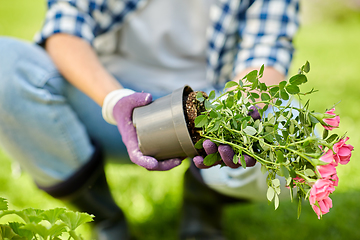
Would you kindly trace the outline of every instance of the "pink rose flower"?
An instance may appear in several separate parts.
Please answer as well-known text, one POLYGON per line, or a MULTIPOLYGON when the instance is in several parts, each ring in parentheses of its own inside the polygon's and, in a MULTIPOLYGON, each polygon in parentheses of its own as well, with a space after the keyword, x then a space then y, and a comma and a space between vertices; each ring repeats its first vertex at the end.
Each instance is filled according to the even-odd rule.
POLYGON ((312 187, 310 191, 310 194, 309 201, 313 209, 318 216, 319 220, 323 214, 327 213, 332 206, 332 202, 328 195, 333 192, 334 192, 335 188, 334 187, 333 181, 328 179, 318 179, 312 187), (320 207, 320 210, 319 208, 316 204, 317 202, 320 207))
POLYGON ((335 189, 332 181, 328 179, 318 179, 312 187, 310 191, 310 194, 309 201, 311 205, 315 204, 316 201, 320 201, 329 196, 329 194, 335 191, 335 189))
POLYGON ((333 152, 330 148, 326 153, 319 158, 319 160, 323 161, 324 162, 330 163, 334 162, 334 157, 333 152))
POLYGON ((336 117, 330 118, 323 119, 323 121, 327 124, 331 126, 324 126, 325 129, 330 130, 331 130, 338 127, 340 122, 340 117, 338 116, 336 116, 335 112, 334 114, 335 108, 334 108, 330 110, 325 112, 327 114, 335 116, 336 117))
POLYGON ((328 213, 330 208, 332 208, 332 200, 328 197, 327 197, 322 200, 318 201, 319 207, 317 205, 313 204, 312 207, 315 212, 318 216, 318 220, 324 214, 328 213), (319 208, 320 206, 320 210, 319 208))
POLYGON ((293 177, 293 180, 300 183, 304 183, 306 181, 304 179, 298 176, 297 175, 294 179, 293 177))
POLYGON ((332 175, 329 179, 329 180, 333 181, 333 185, 336 186, 338 186, 339 179, 337 175, 338 174, 336 174, 332 175))
MULTIPOLYGON (((299 183, 305 183, 305 179, 302 178, 298 176, 294 178, 293 177, 294 185, 293 183, 294 187, 293 185, 294 189, 296 186, 297 181, 299 183)), ((289 189, 291 188, 289 186, 285 186, 289 189)))
POLYGON ((337 163, 333 162, 332 163, 325 165, 321 165, 317 166, 317 168, 322 178, 325 179, 331 180, 333 184, 333 186, 338 186, 338 183, 339 179, 337 175, 336 169, 337 163))
POLYGON ((331 177, 332 176, 337 174, 335 166, 336 166, 336 163, 329 163, 331 164, 321 165, 317 166, 317 168, 322 178, 326 179, 330 179, 331 177))
POLYGON ((334 158, 336 160, 334 161, 343 165, 347 164, 350 160, 351 155, 351 151, 352 151, 354 147, 353 146, 349 144, 345 144, 345 142, 350 138, 348 137, 342 139, 338 142, 334 144, 333 149, 335 153, 334 158))

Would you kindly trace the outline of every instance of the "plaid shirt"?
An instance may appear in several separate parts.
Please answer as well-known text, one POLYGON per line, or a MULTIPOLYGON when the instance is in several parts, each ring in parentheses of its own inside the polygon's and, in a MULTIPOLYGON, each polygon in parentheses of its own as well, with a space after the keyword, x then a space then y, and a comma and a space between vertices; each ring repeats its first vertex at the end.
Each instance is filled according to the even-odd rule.
MULTIPOLYGON (((207 77, 215 86, 222 87, 225 82, 232 79, 236 74, 249 67, 271 66, 286 75, 290 65, 293 53, 292 39, 298 28, 299 0, 219 0, 211 7, 210 14, 211 24, 207 30, 208 47, 207 54, 207 62, 208 66, 207 77)), ((66 33, 81 37, 92 44, 95 37, 119 27, 133 13, 140 8, 145 7, 147 0, 48 0, 48 10, 43 28, 35 37, 36 43, 41 44, 51 35, 59 32, 66 33)))

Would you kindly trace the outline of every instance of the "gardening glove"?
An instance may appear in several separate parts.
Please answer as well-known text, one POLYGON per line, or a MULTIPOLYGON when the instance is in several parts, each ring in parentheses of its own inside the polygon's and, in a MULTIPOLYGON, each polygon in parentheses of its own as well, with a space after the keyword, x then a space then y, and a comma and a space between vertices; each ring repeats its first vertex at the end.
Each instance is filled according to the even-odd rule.
MULTIPOLYGON (((210 166, 205 165, 204 162, 204 158, 201 156, 195 156, 193 159, 194 164, 199 168, 202 169, 208 168, 222 163, 223 161, 226 166, 227 166, 231 168, 237 168, 241 166, 240 161, 236 164, 233 162, 234 152, 230 145, 225 144, 221 144, 218 146, 214 143, 208 139, 204 141, 202 145, 207 155, 212 154, 219 152, 222 161, 219 161, 210 166)), ((248 115, 252 117, 254 120, 261 119, 261 117, 256 107, 252 106, 249 110, 248 115)), ((244 154, 244 159, 246 163, 246 167, 251 167, 255 165, 256 164, 256 160, 248 155, 244 154)))
POLYGON ((132 114, 134 108, 146 105, 152 102, 152 97, 150 93, 141 93, 128 89, 119 89, 109 93, 106 97, 102 109, 102 114, 104 119, 109 123, 117 126, 127 150, 129 157, 132 162, 149 170, 165 171, 173 168, 181 164, 182 160, 177 158, 173 159, 159 161, 151 156, 144 156, 139 148, 138 140, 135 128, 132 121, 132 114))

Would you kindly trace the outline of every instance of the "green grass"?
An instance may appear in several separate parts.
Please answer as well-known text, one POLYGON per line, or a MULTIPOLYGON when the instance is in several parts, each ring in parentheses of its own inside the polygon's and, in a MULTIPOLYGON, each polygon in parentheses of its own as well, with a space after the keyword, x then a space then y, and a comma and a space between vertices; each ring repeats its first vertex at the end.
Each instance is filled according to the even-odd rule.
MULTIPOLYGON (((335 110, 341 115, 340 133, 346 132, 350 138, 349 143, 355 146, 351 163, 338 169, 340 180, 339 185, 332 196, 334 208, 319 221, 306 201, 303 205, 301 217, 297 220, 297 207, 295 203, 281 201, 279 209, 275 211, 272 205, 265 203, 240 204, 228 207, 224 220, 226 233, 229 239, 246 239, 250 240, 263 239, 290 239, 294 240, 311 239, 360 239, 360 229, 358 228, 360 208, 360 170, 358 149, 360 132, 359 128, 360 116, 358 108, 360 101, 360 86, 359 82, 360 54, 359 42, 360 36, 360 14, 353 11, 344 16, 342 7, 340 13, 332 8, 331 15, 322 14, 332 18, 311 21, 309 17, 295 39, 296 51, 290 74, 294 74, 307 59, 311 65, 308 87, 320 90, 312 96, 311 107, 318 111, 324 111, 340 101, 335 110)), ((181 203, 182 186, 182 176, 188 163, 165 173, 149 172, 134 165, 119 165, 109 164, 106 169, 111 187, 117 202, 124 210, 130 222, 131 230, 139 240, 177 239, 176 236, 181 203)), ((12 173, 12 163, 5 153, 0 152, 0 196, 9 199, 10 207, 17 209, 31 207, 45 209, 64 205, 60 201, 52 199, 36 188, 26 172, 19 176, 12 173)), ((42 0, 0 0, 0 35, 12 36, 30 40, 41 24, 46 6, 42 0)), ((90 226, 84 226, 81 230, 86 237, 90 236, 90 226)))

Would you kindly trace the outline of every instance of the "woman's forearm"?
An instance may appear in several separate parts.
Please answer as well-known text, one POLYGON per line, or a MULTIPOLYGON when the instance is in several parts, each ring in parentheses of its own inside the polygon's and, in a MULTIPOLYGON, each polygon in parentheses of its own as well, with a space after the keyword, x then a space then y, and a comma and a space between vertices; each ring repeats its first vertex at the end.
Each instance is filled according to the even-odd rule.
POLYGON ((107 72, 100 62, 95 52, 89 43, 78 37, 66 34, 59 33, 54 35, 47 39, 45 46, 46 51, 47 51, 57 67, 59 71, 67 80, 69 82, 91 98, 98 104, 102 106, 105 96, 110 92, 117 89, 122 88, 122 87, 112 75, 107 72))

